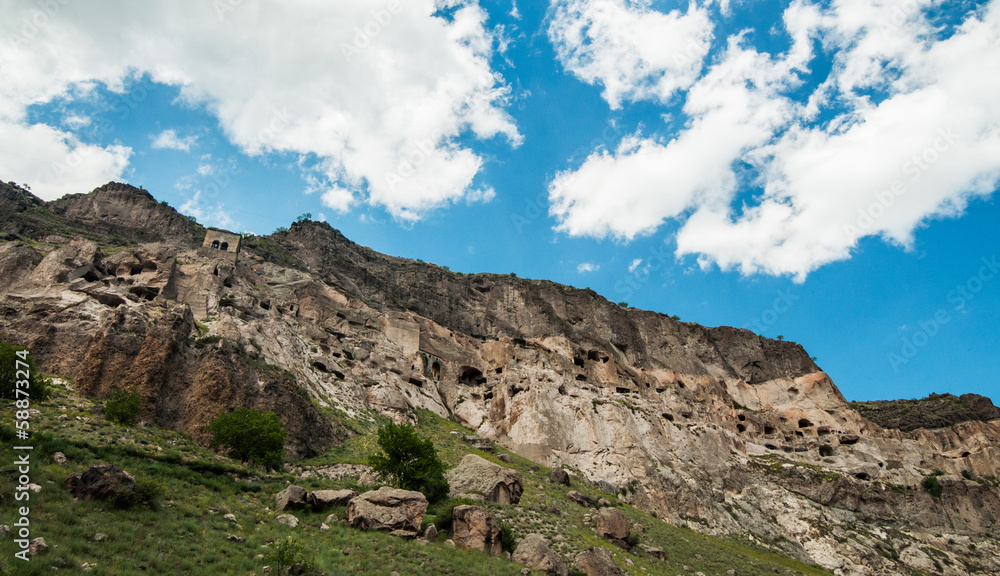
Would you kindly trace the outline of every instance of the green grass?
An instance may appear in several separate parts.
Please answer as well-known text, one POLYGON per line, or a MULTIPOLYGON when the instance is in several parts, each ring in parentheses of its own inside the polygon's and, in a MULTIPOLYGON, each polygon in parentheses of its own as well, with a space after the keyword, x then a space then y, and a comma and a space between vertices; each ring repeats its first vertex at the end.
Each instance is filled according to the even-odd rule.
MULTIPOLYGON (((302 545, 302 558, 327 574, 373 574, 519 575, 522 567, 501 557, 447 547, 439 542, 427 544, 406 541, 381 533, 357 531, 340 522, 331 523, 329 531, 318 528, 328 514, 308 511, 293 512, 302 522, 293 530, 274 523, 274 495, 292 482, 310 489, 356 487, 356 480, 304 479, 245 466, 203 449, 183 434, 147 425, 125 430, 91 413, 92 402, 79 397, 58 380, 51 399, 34 407, 42 411, 33 420, 31 481, 42 486, 41 493, 30 495, 32 537, 44 537, 50 548, 27 564, 13 558, 16 547, 11 539, 0 540, 0 562, 8 574, 49 574, 59 567, 75 572, 86 562, 92 575, 159 574, 261 574, 267 560, 256 559, 292 536, 302 545), (138 479, 156 479, 163 492, 158 511, 144 509, 121 511, 101 502, 76 500, 61 486, 67 475, 98 463, 115 463, 138 479), (50 458, 55 451, 64 451, 70 462, 61 468, 50 458), (227 512, 236 515, 239 526, 222 518, 227 512), (244 542, 229 541, 227 534, 245 538, 244 542), (94 542, 96 532, 106 534, 104 541, 94 542)), ((829 575, 826 571, 793 561, 767 549, 739 539, 716 539, 662 522, 577 479, 570 488, 546 481, 551 470, 497 447, 497 453, 507 453, 525 481, 523 500, 514 506, 486 505, 509 527, 517 541, 533 531, 545 535, 566 558, 594 545, 607 548, 624 569, 626 557, 634 563, 627 573, 669 576, 683 572, 684 565, 710 576, 721 576, 734 566, 746 575, 789 574, 829 575), (643 553, 630 554, 599 539, 583 518, 590 512, 565 498, 569 489, 614 501, 631 520, 645 526, 640 542, 665 549, 668 559, 663 562, 643 553)), ((450 468, 472 451, 499 464, 494 454, 474 450, 461 439, 471 432, 455 423, 420 410, 417 434, 433 440, 441 458, 450 468)), ((353 437, 319 457, 296 464, 313 466, 343 462, 364 463, 377 446, 373 432, 353 437)), ((12 462, 12 406, 6 403, 0 411, 0 462, 12 462)), ((12 524, 16 514, 12 497, 0 502, 0 514, 12 524)), ((13 495, 16 478, 0 474, 0 493, 13 495)))

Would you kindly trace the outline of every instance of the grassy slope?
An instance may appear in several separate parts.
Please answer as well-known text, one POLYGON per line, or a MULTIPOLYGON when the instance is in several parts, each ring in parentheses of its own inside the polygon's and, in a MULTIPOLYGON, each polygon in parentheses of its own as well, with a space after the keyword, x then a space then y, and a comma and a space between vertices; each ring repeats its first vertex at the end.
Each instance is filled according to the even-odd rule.
MULTIPOLYGON (((43 487, 30 501, 32 537, 44 537, 50 548, 27 564, 14 558, 13 539, 0 540, 0 561, 6 574, 49 574, 53 568, 77 569, 87 563, 91 574, 259 574, 268 561, 255 558, 292 534, 305 547, 305 557, 328 574, 354 573, 389 576, 394 571, 400 574, 519 574, 521 566, 498 557, 446 547, 440 543, 423 545, 382 534, 353 530, 342 522, 332 522, 330 531, 318 529, 327 514, 294 512, 302 522, 293 530, 274 523, 273 496, 292 481, 309 489, 355 487, 351 480, 299 479, 284 473, 268 474, 233 463, 198 447, 182 434, 154 427, 121 428, 91 413, 91 403, 57 382, 55 397, 39 406, 41 413, 33 417, 31 481, 43 487), (75 500, 61 485, 67 475, 98 463, 116 463, 137 478, 155 478, 165 493, 159 510, 115 510, 100 502, 75 500), (64 451, 70 462, 63 468, 50 458, 55 451, 64 451), (222 517, 233 512, 240 525, 231 524, 222 517), (243 543, 227 540, 227 533, 247 539, 243 543), (93 540, 96 532, 108 536, 101 542, 93 540)), ((666 562, 647 555, 627 553, 599 539, 582 517, 589 512, 564 496, 571 489, 597 497, 606 496, 585 482, 575 481, 570 489, 547 482, 548 468, 530 471, 531 462, 510 453, 525 482, 524 496, 518 506, 491 506, 519 538, 530 532, 541 532, 566 555, 591 546, 606 546, 623 568, 627 557, 635 564, 626 570, 635 574, 678 574, 686 567, 713 576, 735 567, 740 575, 788 574, 830 574, 741 541, 709 538, 692 531, 668 525, 626 505, 619 506, 630 519, 646 526, 640 541, 666 550, 666 562)), ((461 439, 468 430, 423 411, 417 432, 435 441, 443 460, 451 467, 472 450, 461 439)), ((11 435, 12 405, 8 402, 0 412, 3 435, 0 515, 4 524, 12 524, 17 515, 12 496, 17 479, 9 464, 14 458, 11 435)), ((363 462, 375 446, 373 435, 361 435, 304 464, 312 466, 342 462, 363 462)))

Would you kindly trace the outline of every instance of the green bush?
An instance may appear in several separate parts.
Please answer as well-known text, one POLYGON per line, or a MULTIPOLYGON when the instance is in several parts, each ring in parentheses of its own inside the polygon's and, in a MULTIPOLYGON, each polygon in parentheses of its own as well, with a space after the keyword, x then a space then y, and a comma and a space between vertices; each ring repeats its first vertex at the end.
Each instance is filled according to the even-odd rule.
POLYGON ((162 497, 162 489, 159 483, 154 480, 145 478, 140 478, 135 480, 134 489, 130 491, 119 491, 114 493, 110 498, 110 502, 113 507, 120 510, 127 510, 141 508, 147 508, 153 510, 158 510, 160 498, 162 497))
POLYGON ((221 414, 208 423, 207 429, 213 436, 210 447, 224 447, 231 458, 237 459, 244 463, 250 462, 274 468, 279 467, 284 455, 284 444, 287 434, 277 416, 272 412, 265 412, 255 409, 239 408, 230 413, 221 414))
POLYGON ((943 492, 943 488, 938 479, 936 473, 923 478, 922 485, 925 492, 926 492, 935 498, 939 498, 943 492))
POLYGON ((311 563, 304 560, 304 545, 293 537, 289 536, 286 540, 280 541, 274 543, 270 552, 266 555, 265 560, 273 564, 277 567, 277 574, 284 574, 285 569, 297 565, 301 566, 303 569, 301 573, 309 573, 312 569, 311 563))
POLYGON ((137 423, 141 407, 141 397, 138 391, 130 391, 123 389, 116 389, 110 394, 108 399, 105 403, 105 417, 110 421, 126 426, 131 426, 137 423))
POLYGON ((24 399, 23 395, 18 398, 16 390, 18 381, 24 381, 23 377, 25 369, 24 364, 27 364, 28 382, 27 389, 22 384, 21 389, 27 391, 30 400, 36 402, 48 399, 51 395, 50 383, 47 378, 43 377, 36 365, 32 356, 26 348, 5 342, 0 342, 0 398, 11 399, 24 399))
POLYGON ((500 524, 502 550, 513 554, 517 546, 517 541, 510 526, 502 522, 500 524))
POLYGON ((369 458, 369 465, 381 478, 399 488, 420 491, 427 497, 429 502, 437 502, 447 497, 449 487, 444 475, 445 468, 437 453, 432 441, 419 439, 413 427, 389 423, 378 430, 378 443, 383 453, 372 454, 369 458))

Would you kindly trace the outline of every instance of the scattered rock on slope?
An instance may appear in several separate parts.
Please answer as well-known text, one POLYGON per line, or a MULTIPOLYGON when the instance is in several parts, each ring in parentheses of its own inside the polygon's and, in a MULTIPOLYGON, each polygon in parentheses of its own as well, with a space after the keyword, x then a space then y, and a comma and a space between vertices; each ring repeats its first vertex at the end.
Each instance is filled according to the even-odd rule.
POLYGON ((409 491, 386 487, 364 493, 350 500, 346 512, 348 521, 352 527, 368 530, 390 531, 401 530, 416 532, 420 529, 428 504, 426 497, 421 492, 409 491))
POLYGON ((450 496, 455 497, 472 497, 479 496, 488 501, 504 504, 518 504, 523 490, 523 481, 519 472, 490 462, 474 454, 469 454, 464 457, 458 466, 446 474, 450 487, 450 496))

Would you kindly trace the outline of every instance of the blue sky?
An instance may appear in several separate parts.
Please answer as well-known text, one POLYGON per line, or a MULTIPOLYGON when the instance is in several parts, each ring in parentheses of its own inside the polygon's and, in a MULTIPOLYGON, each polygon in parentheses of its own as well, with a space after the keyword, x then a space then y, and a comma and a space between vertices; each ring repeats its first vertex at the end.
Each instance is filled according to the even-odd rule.
POLYGON ((996 192, 1000 163, 1000 2, 877 1, 803 2, 669 2, 616 0, 347 2, 151 2, 105 10, 59 0, 5 3, 0 14, 0 178, 27 183, 44 199, 89 190, 111 179, 131 182, 208 225, 264 235, 307 212, 380 252, 434 262, 457 271, 510 273, 591 288, 608 298, 708 325, 735 325, 802 343, 850 399, 913 398, 936 392, 997 394, 1000 231, 996 192))

